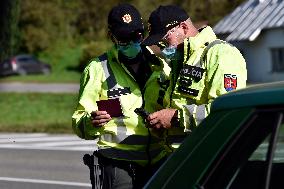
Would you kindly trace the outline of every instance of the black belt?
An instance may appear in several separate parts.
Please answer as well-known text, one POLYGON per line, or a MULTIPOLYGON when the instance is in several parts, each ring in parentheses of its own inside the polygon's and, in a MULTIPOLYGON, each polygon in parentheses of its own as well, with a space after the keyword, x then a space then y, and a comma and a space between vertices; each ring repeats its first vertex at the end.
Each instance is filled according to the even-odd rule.
POLYGON ((162 159, 153 165, 150 165, 142 166, 135 162, 131 161, 119 160, 106 157, 99 153, 101 152, 97 151, 94 151, 93 155, 97 157, 98 159, 98 164, 103 167, 108 165, 112 165, 119 168, 123 169, 129 173, 130 175, 135 176, 137 171, 143 171, 143 172, 148 169, 151 169, 157 166, 159 167, 166 159, 167 157, 162 158, 162 159))
POLYGON ((97 151, 94 151, 94 157, 95 155, 98 159, 98 164, 103 167, 110 165, 112 165, 121 169, 123 169, 129 173, 129 174, 133 176, 135 175, 134 171, 137 169, 138 169, 143 167, 134 162, 122 160, 119 160, 106 157, 102 155, 97 151))

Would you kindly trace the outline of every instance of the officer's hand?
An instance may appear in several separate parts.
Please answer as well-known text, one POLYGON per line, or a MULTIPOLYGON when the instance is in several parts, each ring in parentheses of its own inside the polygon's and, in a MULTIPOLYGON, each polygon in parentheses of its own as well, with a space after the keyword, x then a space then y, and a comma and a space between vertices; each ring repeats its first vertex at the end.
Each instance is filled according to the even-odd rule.
POLYGON ((163 109, 159 111, 153 113, 148 116, 147 120, 149 123, 150 127, 157 129, 163 128, 167 129, 171 127, 171 123, 174 117, 177 117, 177 110, 175 109, 163 109))
POLYGON ((105 111, 94 111, 92 112, 91 113, 91 121, 93 126, 95 127, 99 127, 104 125, 110 121, 111 120, 111 116, 105 111))

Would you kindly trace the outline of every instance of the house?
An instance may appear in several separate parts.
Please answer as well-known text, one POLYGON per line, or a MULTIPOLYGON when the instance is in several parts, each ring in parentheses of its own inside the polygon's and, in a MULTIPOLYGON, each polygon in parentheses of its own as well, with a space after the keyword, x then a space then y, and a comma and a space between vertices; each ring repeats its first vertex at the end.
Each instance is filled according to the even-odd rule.
POLYGON ((213 28, 218 37, 229 42, 237 47, 242 53, 247 62, 248 78, 248 83, 257 83, 284 80, 284 0, 248 0, 242 4, 216 24, 213 28))

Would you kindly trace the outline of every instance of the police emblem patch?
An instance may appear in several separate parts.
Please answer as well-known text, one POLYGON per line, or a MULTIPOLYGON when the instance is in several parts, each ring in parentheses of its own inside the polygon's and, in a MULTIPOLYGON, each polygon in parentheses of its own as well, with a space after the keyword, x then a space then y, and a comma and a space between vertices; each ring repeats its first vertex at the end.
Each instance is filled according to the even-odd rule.
POLYGON ((125 14, 122 18, 122 20, 126 23, 130 23, 132 20, 131 16, 129 14, 125 14))
POLYGON ((236 89, 237 87, 237 75, 228 74, 224 74, 224 87, 226 91, 231 91, 236 89))

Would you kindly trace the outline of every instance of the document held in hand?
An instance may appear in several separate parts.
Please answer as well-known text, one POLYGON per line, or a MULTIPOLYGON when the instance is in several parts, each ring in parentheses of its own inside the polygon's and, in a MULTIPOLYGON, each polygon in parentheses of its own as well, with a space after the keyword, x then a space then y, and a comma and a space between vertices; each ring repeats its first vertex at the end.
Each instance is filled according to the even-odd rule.
POLYGON ((101 100, 96 102, 98 107, 98 110, 101 111, 105 111, 112 117, 119 117, 123 116, 122 109, 120 103, 119 98, 114 98, 116 99, 101 100))

